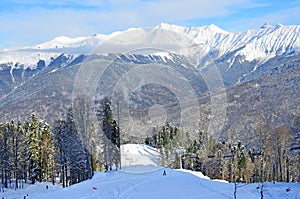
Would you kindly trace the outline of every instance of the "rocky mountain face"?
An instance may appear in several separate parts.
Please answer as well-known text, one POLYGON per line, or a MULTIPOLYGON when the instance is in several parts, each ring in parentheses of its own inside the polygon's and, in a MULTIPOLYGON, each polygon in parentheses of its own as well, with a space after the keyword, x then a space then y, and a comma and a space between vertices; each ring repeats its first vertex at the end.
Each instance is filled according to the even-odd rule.
MULTIPOLYGON (((221 137, 228 138, 234 140, 253 141, 263 126, 266 125, 274 129, 279 126, 284 127, 296 132, 299 131, 299 107, 300 103, 299 87, 300 77, 299 73, 300 69, 300 55, 297 51, 293 53, 272 58, 261 67, 271 67, 264 72, 260 71, 257 71, 256 76, 247 81, 226 89, 226 118, 222 126, 221 137)), ((210 101, 208 98, 202 107, 206 111, 210 106, 210 101)), ((202 120, 202 125, 205 126, 207 120, 202 120)))
POLYGON ((166 24, 161 24, 156 27, 148 29, 138 28, 106 35, 74 38, 60 37, 45 43, 19 49, 5 49, 0 52, 0 113, 2 121, 29 116, 33 111, 50 122, 60 118, 76 99, 84 96, 90 103, 91 113, 97 109, 95 102, 105 96, 111 99, 115 117, 119 118, 119 122, 124 135, 128 138, 138 137, 143 138, 151 134, 153 128, 168 122, 178 126, 185 132, 196 133, 196 129, 210 132, 219 139, 226 138, 250 142, 260 127, 265 124, 273 127, 284 126, 295 132, 299 131, 300 103, 299 84, 300 78, 300 26, 273 26, 266 24, 260 28, 239 33, 229 33, 214 25, 189 28, 166 24))

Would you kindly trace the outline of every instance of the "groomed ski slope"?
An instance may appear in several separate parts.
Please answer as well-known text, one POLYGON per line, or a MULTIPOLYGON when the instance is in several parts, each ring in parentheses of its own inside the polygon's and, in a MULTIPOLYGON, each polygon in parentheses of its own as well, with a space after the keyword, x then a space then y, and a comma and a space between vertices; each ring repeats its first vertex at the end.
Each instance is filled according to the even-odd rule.
MULTIPOLYGON (((234 188, 234 184, 210 179, 199 172, 188 171, 184 170, 174 170, 167 168, 162 168, 153 164, 141 165, 133 165, 134 161, 131 161, 131 166, 124 165, 122 171, 113 171, 105 173, 97 172, 92 179, 72 186, 67 188, 63 189, 58 185, 53 186, 49 183, 42 183, 35 185, 26 186, 26 188, 17 191, 9 190, 0 194, 0 198, 11 199, 21 199, 28 194, 27 199, 119 199, 145 199, 149 198, 162 199, 172 198, 185 199, 192 199, 203 198, 210 199, 214 198, 223 199, 233 198, 234 188), (45 189, 47 184, 50 189, 45 189), (165 169, 166 175, 162 175, 165 169)), ((264 183, 264 198, 281 199, 285 198, 292 199, 300 198, 300 183, 264 183), (285 190, 290 187, 290 192, 285 190)), ((148 163, 158 158, 148 154, 156 154, 155 149, 144 145, 124 145, 123 152, 126 152, 129 159, 131 153, 136 155, 133 159, 141 161, 150 158, 148 163), (140 153, 140 159, 137 157, 140 153)), ((255 199, 260 198, 260 183, 255 184, 238 184, 237 193, 237 198, 255 199)))

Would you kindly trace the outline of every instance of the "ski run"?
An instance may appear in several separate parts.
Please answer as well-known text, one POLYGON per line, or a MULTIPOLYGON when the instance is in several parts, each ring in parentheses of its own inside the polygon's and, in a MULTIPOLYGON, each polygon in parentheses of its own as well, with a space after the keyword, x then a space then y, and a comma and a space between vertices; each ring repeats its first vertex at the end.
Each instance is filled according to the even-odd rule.
POLYGON ((221 199, 235 198, 234 193, 236 189, 236 198, 241 198, 254 199, 261 198, 262 193, 264 199, 285 199, 296 199, 300 198, 300 183, 284 183, 272 182, 248 184, 236 183, 229 183, 225 181, 209 179, 200 172, 185 170, 183 169, 175 170, 158 166, 158 153, 154 148, 144 145, 127 144, 122 146, 122 169, 118 171, 113 170, 105 173, 97 172, 92 179, 79 183, 63 189, 60 184, 42 183, 37 183, 34 185, 24 185, 23 189, 14 190, 8 189, 4 192, 0 193, 0 198, 9 199, 56 199, 60 198, 65 199, 141 199, 160 199, 174 198, 183 199, 196 199, 201 198, 212 199, 216 198, 221 199))

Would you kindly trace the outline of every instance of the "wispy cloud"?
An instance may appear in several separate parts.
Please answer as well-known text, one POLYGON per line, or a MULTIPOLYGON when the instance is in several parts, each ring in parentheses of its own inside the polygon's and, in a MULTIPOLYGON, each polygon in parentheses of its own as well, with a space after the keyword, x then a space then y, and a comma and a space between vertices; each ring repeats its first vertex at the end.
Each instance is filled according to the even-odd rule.
POLYGON ((18 5, 20 6, 25 5, 29 5, 33 7, 38 6, 40 6, 45 7, 50 5, 55 6, 94 6, 104 6, 106 2, 102 1, 92 0, 85 0, 81 1, 75 0, 63 0, 65 1, 57 0, 53 0, 49 1, 45 0, 13 0, 9 1, 16 4, 14 5, 18 5))
POLYGON ((140 26, 144 27, 149 26, 155 26, 161 22, 174 23, 180 25, 186 25, 193 21, 193 25, 204 25, 203 22, 214 23, 219 20, 222 24, 216 24, 223 27, 227 27, 233 25, 238 28, 248 27, 247 21, 253 21, 250 25, 272 15, 274 19, 282 20, 281 24, 290 21, 289 17, 295 17, 299 20, 298 14, 291 14, 288 10, 280 12, 266 14, 256 18, 245 14, 241 17, 238 16, 240 12, 252 11, 256 8, 261 8, 268 7, 271 0, 258 1, 256 0, 228 0, 224 1, 216 0, 147 0, 68 0, 63 1, 59 0, 2 0, 5 2, 0 7, 0 24, 2 24, 0 31, 0 46, 7 46, 22 45, 44 41, 59 35, 74 36, 87 35, 91 35, 95 33, 109 33, 113 31, 126 29, 130 27, 135 27, 140 26))
POLYGON ((235 31, 242 31, 251 28, 256 28, 262 25, 267 22, 272 24, 274 25, 278 24, 289 25, 300 25, 300 5, 295 5, 294 7, 272 12, 273 13, 266 13, 262 15, 256 16, 250 16, 246 18, 242 18, 225 22, 224 25, 228 30, 235 31))

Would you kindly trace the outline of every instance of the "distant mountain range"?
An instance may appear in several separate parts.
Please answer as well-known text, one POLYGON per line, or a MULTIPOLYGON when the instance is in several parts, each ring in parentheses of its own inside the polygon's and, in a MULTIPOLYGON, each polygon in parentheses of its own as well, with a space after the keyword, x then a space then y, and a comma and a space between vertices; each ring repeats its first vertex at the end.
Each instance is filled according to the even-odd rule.
POLYGON ((293 131, 300 131, 300 91, 300 26, 290 26, 265 24, 259 28, 236 33, 231 33, 223 30, 215 25, 195 27, 185 27, 162 23, 154 28, 132 28, 127 30, 106 35, 99 34, 89 37, 70 38, 62 36, 47 42, 22 48, 4 49, 0 51, 0 113, 2 122, 13 118, 29 116, 34 111, 51 122, 64 114, 66 107, 71 105, 75 95, 86 95, 92 102, 104 96, 109 96, 113 102, 115 94, 121 89, 123 112, 118 109, 121 115, 120 125, 129 137, 137 130, 142 132, 140 138, 152 133, 150 129, 158 125, 153 119, 162 115, 166 118, 157 121, 167 121, 191 131, 198 129, 208 131, 216 136, 247 140, 262 125, 267 124, 273 127, 280 126, 286 126, 293 131))

